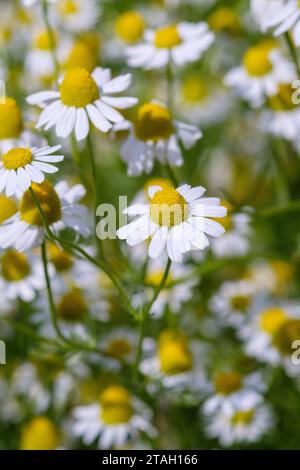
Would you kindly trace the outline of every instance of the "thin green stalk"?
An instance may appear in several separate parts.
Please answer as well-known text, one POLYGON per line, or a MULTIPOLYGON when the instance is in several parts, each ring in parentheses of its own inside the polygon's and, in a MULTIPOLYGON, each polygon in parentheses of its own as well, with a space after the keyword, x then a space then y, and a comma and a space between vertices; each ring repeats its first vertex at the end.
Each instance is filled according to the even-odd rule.
POLYGON ((292 39, 290 36, 291 35, 287 32, 286 31, 285 36, 286 42, 290 53, 295 65, 298 76, 299 79, 300 77, 300 68, 298 54, 292 39))
POLYGON ((277 188, 278 197, 278 201, 283 203, 290 199, 290 192, 288 179, 286 173, 285 165, 283 160, 282 151, 282 145, 283 143, 275 139, 273 144, 274 152, 274 157, 275 157, 273 161, 275 169, 275 180, 277 188))
POLYGON ((43 17, 46 29, 49 37, 50 43, 51 52, 54 68, 55 80, 58 87, 59 68, 59 64, 56 53, 56 43, 55 36, 53 31, 49 20, 49 16, 48 5, 47 0, 42 0, 42 9, 43 17))
POLYGON ((175 187, 178 187, 179 185, 178 181, 172 168, 166 158, 166 162, 165 165, 168 176, 170 180, 171 180, 175 187))
POLYGON ((153 305, 157 299, 161 291, 164 287, 168 277, 172 261, 169 258, 162 278, 160 283, 157 287, 151 300, 147 306, 141 311, 139 339, 138 343, 135 363, 134 368, 134 375, 137 375, 142 352, 143 343, 145 335, 145 330, 146 322, 148 318, 150 312, 153 305))
POLYGON ((118 292, 120 297, 120 300, 124 307, 133 317, 137 317, 137 313, 131 305, 131 303, 124 288, 121 283, 117 277, 110 269, 106 264, 105 261, 101 261, 97 260, 87 253, 85 250, 73 243, 63 239, 55 235, 51 230, 48 225, 48 223, 43 210, 35 193, 30 186, 29 190, 36 205, 42 220, 45 230, 47 237, 55 243, 56 242, 65 247, 66 247, 73 252, 77 252, 94 265, 101 269, 110 279, 118 292))

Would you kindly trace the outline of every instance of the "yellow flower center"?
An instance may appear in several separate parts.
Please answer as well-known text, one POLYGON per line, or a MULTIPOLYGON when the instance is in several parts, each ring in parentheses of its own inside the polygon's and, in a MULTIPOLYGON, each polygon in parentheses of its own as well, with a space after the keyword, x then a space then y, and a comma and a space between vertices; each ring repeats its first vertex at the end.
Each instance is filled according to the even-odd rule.
POLYGON ((255 411, 254 409, 250 409, 248 410, 235 412, 231 419, 231 424, 234 425, 238 425, 240 424, 245 425, 249 424, 252 420, 254 416, 255 411))
POLYGON ((70 70, 78 68, 82 68, 87 70, 90 73, 96 68, 98 60, 98 49, 90 46, 87 42, 83 41, 77 41, 73 47, 64 65, 64 69, 70 70))
POLYGON ((17 282, 27 277, 30 273, 30 267, 27 256, 14 250, 8 250, 3 254, 1 261, 2 271, 2 275, 4 279, 10 282, 17 282))
POLYGON ((248 311, 247 310, 250 306, 250 300, 249 296, 241 295, 237 295, 232 297, 231 296, 230 302, 231 306, 234 310, 238 310, 244 312, 248 311))
POLYGON ((33 158, 33 155, 30 149, 26 148, 14 148, 9 151, 4 155, 2 157, 2 161, 4 165, 4 167, 8 170, 16 170, 21 167, 24 167, 32 162, 33 158))
MULTIPOLYGON (((158 271, 154 271, 147 274, 146 279, 146 283, 150 285, 155 287, 159 286, 162 280, 164 275, 164 271, 160 270, 156 270, 158 271)), ((166 287, 171 283, 172 279, 172 278, 171 274, 169 274, 165 283, 165 287, 166 287)))
POLYGON ((48 32, 47 31, 43 31, 36 37, 35 42, 35 47, 38 49, 42 50, 47 51, 51 50, 52 46, 51 39, 48 32))
POLYGON ((63 103, 67 106, 73 106, 79 108, 85 107, 95 101, 99 98, 99 91, 97 85, 95 81, 87 70, 83 68, 77 68, 71 70, 67 72, 62 83, 61 82, 60 89, 61 99, 63 103))
POLYGON ((171 188, 172 188, 172 183, 170 180, 163 178, 155 178, 148 180, 144 187, 145 194, 148 199, 151 200, 149 195, 148 192, 149 188, 153 186, 158 186, 162 188, 162 189, 171 188))
POLYGON ((269 58, 270 52, 272 48, 269 44, 263 43, 262 44, 254 46, 248 49, 245 54, 243 59, 244 65, 249 75, 259 77, 269 74, 272 70, 273 66, 269 58))
POLYGON ((134 412, 132 404, 132 400, 130 395, 128 391, 124 388, 120 386, 110 386, 103 391, 100 397, 101 411, 101 415, 100 417, 105 424, 110 425, 116 425, 129 422, 134 412))
POLYGON ((274 260, 270 262, 270 265, 276 277, 276 284, 274 289, 274 293, 278 295, 281 295, 289 285, 290 285, 294 278, 294 272, 293 268, 289 263, 279 260, 274 260))
POLYGON ((4 103, 0 104, 0 139, 9 139, 14 138, 18 138, 23 129, 23 124, 22 115, 20 110, 17 105, 15 100, 11 98, 7 97, 4 103))
POLYGON ((154 41, 157 48, 166 48, 170 49, 181 44, 182 40, 180 36, 177 28, 176 25, 172 25, 158 29, 155 33, 155 37, 154 41))
POLYGON ((130 343, 128 340, 120 338, 116 338, 118 339, 113 339, 108 345, 107 349, 107 353, 114 358, 119 360, 123 360, 127 355, 131 353, 132 348, 130 343))
POLYGON ((295 109, 298 106, 292 102, 293 89, 292 89, 291 85, 286 83, 283 83, 279 85, 278 92, 277 94, 269 98, 269 104, 272 109, 276 111, 287 111, 295 109))
POLYGON ((59 3, 59 9, 61 14, 64 15, 70 15, 74 14, 78 12, 78 6, 75 0, 64 0, 59 3))
POLYGON ((62 273, 60 272, 65 272, 70 270, 73 266, 74 262, 71 256, 68 252, 64 251, 57 246, 58 245, 51 244, 49 248, 49 258, 55 267, 56 271, 62 273))
POLYGON ((177 191, 173 188, 166 188, 168 189, 163 189, 156 192, 151 200, 150 207, 150 216, 153 222, 157 224, 162 226, 173 227, 188 219, 188 206, 183 196, 177 191))
MULTIPOLYGON (((40 184, 32 183, 31 187, 33 190, 43 210, 48 225, 51 225, 61 220, 61 204, 58 196, 52 185, 49 181, 45 181, 40 184)), ((24 194, 20 202, 20 207, 21 219, 32 225, 43 227, 43 222, 38 209, 28 189, 24 194)))
POLYGON ((87 306, 86 301, 81 290, 76 287, 72 287, 70 291, 63 295, 58 305, 58 312, 59 318, 67 322, 72 323, 78 323, 82 321, 87 312, 87 306))
POLYGON ((300 319, 289 319, 282 323, 276 331, 273 338, 273 344, 282 354, 287 356, 291 354, 293 350, 292 345, 294 341, 300 339, 300 319))
POLYGON ((198 103, 204 101, 208 94, 208 87, 206 82, 196 75, 191 75, 184 81, 182 89, 182 93, 184 100, 190 103, 198 103))
POLYGON ((167 375, 175 375, 190 371, 193 366, 193 358, 188 345, 188 341, 184 333, 167 330, 161 334, 159 339, 158 354, 161 371, 167 375))
POLYGON ((134 123, 134 127, 135 133, 138 139, 145 141, 151 140, 156 141, 163 139, 168 139, 172 135, 173 131, 173 127, 170 112, 164 107, 158 104, 154 103, 146 103, 139 108, 137 113, 137 117, 134 123))
POLYGON ((277 307, 272 307, 274 308, 269 308, 262 312, 260 316, 260 326, 263 331, 271 335, 274 335, 280 327, 284 324, 287 319, 287 315, 286 314, 281 308, 277 307))
POLYGON ((138 13, 134 11, 129 11, 122 14, 117 18, 115 27, 117 35, 125 42, 130 44, 134 43, 138 41, 142 38, 145 28, 145 22, 142 16, 138 13))
POLYGON ((2 223, 14 215, 17 211, 17 206, 16 202, 12 199, 0 194, 0 224, 2 223))
POLYGON ((32 420, 25 428, 22 433, 21 442, 20 446, 21 450, 55 450, 58 444, 59 440, 59 435, 58 431, 55 426, 48 418, 44 417, 37 417, 32 420))
POLYGON ((208 19, 208 23, 212 30, 216 32, 224 31, 235 34, 240 31, 241 27, 240 23, 239 18, 233 9, 224 7, 225 8, 220 8, 210 15, 208 19))
POLYGON ((226 396, 238 391, 242 388, 243 384, 243 380, 241 375, 237 372, 234 371, 230 372, 226 372, 220 373, 215 376, 214 381, 215 388, 217 393, 222 395, 226 395, 226 396))

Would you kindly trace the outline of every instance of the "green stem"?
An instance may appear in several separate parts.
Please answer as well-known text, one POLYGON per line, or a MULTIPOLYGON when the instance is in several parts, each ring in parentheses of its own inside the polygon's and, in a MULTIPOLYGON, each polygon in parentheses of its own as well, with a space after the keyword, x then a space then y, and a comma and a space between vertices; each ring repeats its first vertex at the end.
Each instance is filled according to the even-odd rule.
POLYGON ((29 190, 36 205, 42 220, 45 230, 46 234, 51 241, 57 242, 63 246, 74 252, 78 253, 94 265, 101 269, 110 279, 118 292, 122 303, 124 307, 133 317, 137 317, 137 313, 131 305, 130 301, 124 288, 121 283, 117 277, 110 269, 106 264, 105 261, 98 261, 90 255, 83 249, 75 244, 66 240, 62 239, 54 234, 49 227, 44 212, 36 195, 32 188, 30 186, 29 190))
POLYGON ((278 201, 283 203, 290 199, 290 193, 288 179, 286 174, 286 170, 283 158, 284 157, 282 149, 283 142, 277 141, 279 140, 274 140, 274 155, 275 159, 273 161, 275 169, 275 179, 277 187, 278 201))
POLYGON ((286 42, 292 58, 294 62, 297 71, 298 77, 299 79, 300 77, 300 68, 298 56, 297 51, 294 44, 292 39, 289 33, 287 31, 285 34, 286 42))
POLYGON ((56 53, 56 43, 55 36, 52 29, 49 19, 48 5, 47 0, 42 0, 42 9, 43 17, 47 32, 49 37, 50 43, 51 52, 54 68, 55 80, 58 87, 59 68, 59 64, 56 53))
POLYGON ((175 187, 175 188, 179 186, 179 184, 172 167, 171 167, 169 163, 166 158, 166 162, 165 164, 166 170, 168 174, 169 179, 171 180, 175 187))
POLYGON ((162 278, 160 283, 157 287, 151 300, 147 306, 141 311, 140 324, 139 340, 138 342, 136 358, 134 368, 134 375, 137 376, 140 361, 142 352, 143 343, 145 335, 145 330, 146 322, 148 318, 150 312, 153 305, 157 299, 161 291, 164 287, 168 277, 172 261, 169 258, 162 278))

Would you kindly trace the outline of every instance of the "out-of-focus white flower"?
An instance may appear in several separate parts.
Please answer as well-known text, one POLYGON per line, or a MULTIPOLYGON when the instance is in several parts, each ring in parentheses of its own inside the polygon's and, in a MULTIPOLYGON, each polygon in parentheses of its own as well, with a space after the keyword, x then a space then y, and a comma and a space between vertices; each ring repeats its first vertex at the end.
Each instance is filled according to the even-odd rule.
POLYGON ((224 83, 234 89, 240 97, 246 100, 254 107, 258 107, 262 105, 268 96, 276 94, 281 83, 290 83, 296 78, 294 66, 290 61, 285 58, 272 41, 264 41, 249 48, 244 55, 243 65, 234 68, 225 76, 224 83))
POLYGON ((73 434, 78 437, 81 437, 85 445, 90 445, 98 438, 98 447, 102 449, 115 448, 121 448, 131 440, 137 438, 140 433, 145 433, 153 437, 157 434, 151 423, 152 414, 145 404, 130 394, 125 388, 116 385, 112 385, 103 390, 100 397, 99 403, 95 403, 88 406, 81 406, 74 409, 74 423, 72 427, 73 434))
MULTIPOLYGON (((41 0, 22 0, 22 3, 24 7, 28 8, 36 5, 40 3, 41 0)), ((45 0, 49 3, 51 3, 53 4, 60 0, 45 0)))
POLYGON ((169 111, 164 105, 154 102, 144 104, 138 109, 136 118, 133 124, 127 121, 121 123, 114 126, 114 131, 123 130, 130 130, 129 135, 121 149, 121 156, 128 166, 128 174, 131 176, 137 176, 143 173, 150 173, 153 169, 155 159, 159 160, 162 164, 170 164, 171 166, 180 167, 183 163, 183 157, 179 142, 181 141, 185 149, 191 149, 202 136, 202 132, 196 126, 173 120, 169 111))
POLYGON ((59 24, 61 28, 71 32, 76 33, 89 30, 93 28, 97 22, 101 11, 99 1, 93 0, 55 0, 56 4, 52 12, 54 22, 59 24))
POLYGON ((144 37, 144 42, 134 46, 128 47, 126 51, 129 66, 147 69, 158 69, 164 67, 171 62, 178 66, 182 66, 188 63, 197 61, 214 41, 214 34, 209 30, 208 25, 204 22, 196 23, 180 22, 180 23, 168 26, 155 30, 146 30, 144 37))
POLYGON ((48 130, 54 127, 57 137, 67 138, 74 130, 77 141, 80 141, 86 138, 89 132, 89 118, 98 130, 107 133, 112 127, 112 123, 121 123, 125 118, 114 108, 123 109, 127 109, 138 103, 136 98, 129 97, 113 96, 127 89, 131 82, 131 74, 126 74, 112 79, 110 69, 96 68, 91 75, 86 69, 80 68, 75 68, 66 73, 60 85, 59 91, 47 91, 35 93, 27 98, 27 102, 32 105, 37 105, 44 108, 41 114, 36 127, 48 130))

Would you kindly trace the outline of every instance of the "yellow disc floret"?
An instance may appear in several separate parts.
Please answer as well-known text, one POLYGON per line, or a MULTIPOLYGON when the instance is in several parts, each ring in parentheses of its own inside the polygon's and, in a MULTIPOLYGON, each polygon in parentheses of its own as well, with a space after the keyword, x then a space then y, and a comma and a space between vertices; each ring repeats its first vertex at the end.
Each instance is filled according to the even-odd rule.
POLYGON ((90 46, 86 41, 81 40, 76 42, 71 50, 67 59, 64 65, 64 69, 70 70, 78 68, 84 68, 90 73, 96 68, 98 60, 98 49, 90 46))
POLYGON ((251 47, 247 50, 244 56, 243 62, 247 72, 250 76, 260 77, 268 74, 272 71, 273 67, 272 63, 270 59, 271 46, 267 45, 266 43, 262 43, 262 44, 251 47))
POLYGON ((50 51, 53 45, 52 42, 53 40, 56 41, 56 38, 49 35, 48 31, 43 31, 36 36, 34 45, 37 49, 46 51, 50 51))
POLYGON ((149 180, 148 180, 146 184, 144 186, 144 190, 147 198, 151 200, 150 195, 149 197, 148 191, 151 186, 158 186, 162 189, 172 188, 172 182, 169 180, 165 178, 153 178, 149 180))
POLYGON ((182 91, 182 95, 185 101, 192 104, 202 102, 207 97, 208 91, 208 87, 206 82, 196 75, 192 75, 186 78, 183 84, 182 91))
POLYGON ((7 97, 4 103, 0 103, 0 139, 8 139, 15 138, 19 137, 23 129, 23 123, 21 111, 17 105, 15 100, 11 98, 7 97))
POLYGON ((145 141, 157 141, 163 139, 168 139, 172 135, 173 131, 173 127, 170 112, 164 107, 159 104, 155 103, 146 103, 138 109, 137 116, 135 121, 134 126, 135 133, 138 139, 145 141))
POLYGON ((81 290, 76 287, 72 287, 70 291, 63 295, 58 305, 58 314, 61 319, 67 322, 72 323, 77 323, 82 321, 87 312, 87 304, 85 299, 81 290))
POLYGON ((221 200, 221 205, 227 209, 227 215, 220 220, 220 218, 213 218, 222 225, 226 231, 227 232, 229 231, 233 228, 233 224, 232 215, 234 207, 233 206, 229 201, 221 200))
POLYGON ((30 267, 27 256, 25 254, 18 252, 14 250, 8 250, 3 254, 1 261, 1 272, 4 279, 10 282, 17 282, 27 277, 30 273, 30 267))
POLYGON ((16 202, 12 199, 0 194, 0 223, 1 223, 13 216, 17 211, 17 206, 16 202))
POLYGON ((126 43, 132 44, 138 41, 142 38, 146 25, 142 15, 137 12, 133 11, 127 11, 119 16, 116 21, 115 27, 117 35, 126 43))
POLYGON ((87 70, 83 68, 77 68, 71 70, 67 72, 62 83, 60 86, 61 101, 67 106, 73 106, 79 108, 84 107, 96 101, 99 97, 99 91, 97 85, 95 81, 87 70))
POLYGON ((287 320, 287 316, 285 312, 282 308, 276 307, 272 307, 274 308, 269 308, 262 312, 260 316, 260 326, 263 331, 271 335, 274 335, 277 331, 285 322, 287 320))
POLYGON ((248 410, 244 410, 236 411, 233 415, 231 419, 231 424, 234 425, 245 425, 249 424, 252 420, 254 416, 255 411, 254 409, 250 409, 248 410))
POLYGON ((159 339, 158 354, 161 371, 167 375, 175 375, 190 371, 193 365, 193 358, 188 343, 187 337, 183 333, 167 330, 161 334, 159 339))
POLYGON ((30 149, 26 148, 15 148, 10 150, 6 153, 6 154, 2 156, 2 161, 5 169, 10 170, 16 170, 19 168, 24 167, 32 162, 33 158, 33 155, 30 149))
POLYGON ((21 450, 55 450, 58 444, 59 440, 59 435, 58 431, 53 423, 48 418, 40 416, 33 419, 24 429, 22 434, 20 446, 21 450))
POLYGON ((243 380, 241 374, 235 371, 228 372, 224 372, 220 373, 215 376, 214 381, 215 388, 217 393, 223 395, 229 395, 240 390, 243 384, 243 380))
MULTIPOLYGON (((61 205, 60 200, 52 184, 48 181, 45 181, 40 184, 32 183, 31 187, 37 198, 44 213, 48 225, 51 225, 61 220, 61 205)), ((31 194, 28 189, 24 194, 20 202, 20 209, 21 219, 32 225, 41 227, 44 225, 38 209, 33 199, 31 194)))
POLYGON ((283 355, 290 356, 293 350, 292 346, 294 341, 300 339, 300 319, 289 319, 280 325, 274 335, 273 340, 274 345, 283 355))
POLYGON ((182 195, 177 191, 173 188, 165 188, 167 189, 160 190, 156 192, 151 200, 150 209, 150 215, 153 222, 159 225, 164 226, 173 227, 188 219, 188 206, 186 201, 182 195))
POLYGON ((100 417, 105 424, 112 425, 116 425, 124 423, 128 423, 133 415, 134 410, 132 404, 132 399, 128 391, 124 388, 120 386, 110 386, 103 391, 100 397, 101 413, 100 417))
POLYGON ((278 91, 276 95, 270 97, 269 100, 269 104, 271 108, 275 111, 287 111, 295 109, 297 106, 297 104, 294 104, 292 100, 292 96, 294 91, 289 83, 281 83, 278 88, 278 91))
POLYGON ((251 301, 249 296, 243 295, 235 295, 230 298, 230 303, 231 307, 235 310, 238 310, 242 312, 246 312, 249 307, 250 307, 250 303, 251 301))
POLYGON ((172 25, 158 29, 155 33, 155 37, 154 41, 157 48, 165 48, 170 49, 181 44, 182 40, 179 33, 176 25, 172 25))
POLYGON ((67 252, 58 247, 57 245, 51 244, 49 248, 49 258, 51 262, 54 266, 57 272, 64 272, 68 271, 73 267, 74 263, 74 262, 71 255, 67 252))
POLYGON ((126 339, 121 338, 117 338, 110 341, 107 347, 107 352, 110 356, 116 358, 114 359, 122 360, 131 353, 132 348, 130 342, 126 339))
POLYGON ((224 31, 230 33, 235 34, 240 31, 241 27, 240 21, 238 16, 234 10, 230 8, 224 7, 225 8, 220 8, 210 15, 208 19, 208 23, 212 30, 216 32, 224 31))
POLYGON ((63 15, 70 15, 74 14, 78 12, 78 6, 75 0, 63 0, 58 5, 60 13, 63 15))

